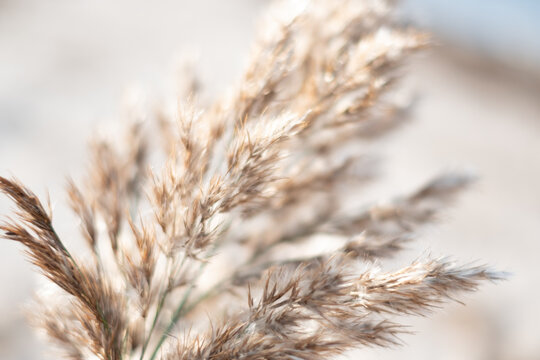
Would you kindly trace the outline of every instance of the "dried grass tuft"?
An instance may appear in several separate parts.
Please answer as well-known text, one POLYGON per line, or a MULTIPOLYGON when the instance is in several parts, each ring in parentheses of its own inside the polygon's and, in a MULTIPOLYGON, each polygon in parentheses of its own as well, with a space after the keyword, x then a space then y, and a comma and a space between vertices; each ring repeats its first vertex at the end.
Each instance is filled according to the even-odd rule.
POLYGON ((295 8, 293 1, 276 2, 265 19, 245 73, 230 94, 206 107, 197 106, 199 83, 190 76, 185 87, 189 91, 172 116, 164 107, 155 111, 154 121, 141 121, 137 116, 126 126, 122 141, 101 139, 92 141, 90 166, 84 183, 70 181, 67 189, 72 210, 81 222, 81 233, 92 255, 86 259, 73 256, 53 227, 51 214, 33 193, 17 181, 0 177, 0 190, 16 204, 15 215, 0 226, 2 237, 22 244, 31 262, 58 288, 40 297, 34 306, 32 319, 63 351, 65 358, 114 360, 127 359, 325 359, 359 346, 388 346, 399 343, 399 335, 405 331, 399 320, 402 315, 423 315, 461 293, 475 290, 482 282, 499 280, 505 276, 482 266, 460 266, 445 258, 425 258, 391 273, 376 270, 380 259, 397 255, 423 225, 434 222, 440 213, 472 179, 457 173, 441 175, 414 192, 382 205, 368 205, 345 211, 344 196, 362 201, 358 188, 375 179, 374 162, 364 155, 370 144, 405 122, 408 110, 396 101, 394 85, 406 56, 430 43, 427 35, 401 26, 392 21, 391 0, 310 0, 295 8), (325 251, 302 253, 317 237, 326 239, 325 251), (150 159, 162 160, 163 166, 148 167, 150 159))

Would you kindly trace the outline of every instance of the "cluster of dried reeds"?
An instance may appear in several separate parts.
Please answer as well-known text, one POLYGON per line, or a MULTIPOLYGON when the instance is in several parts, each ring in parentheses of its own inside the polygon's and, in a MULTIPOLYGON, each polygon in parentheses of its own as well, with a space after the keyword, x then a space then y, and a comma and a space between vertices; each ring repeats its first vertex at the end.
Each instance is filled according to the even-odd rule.
POLYGON ((0 189, 17 204, 17 217, 2 224, 3 237, 23 244, 32 263, 58 288, 39 298, 31 317, 70 359, 280 359, 324 359, 360 345, 394 345, 403 329, 395 320, 399 315, 422 314, 459 292, 474 290, 481 281, 500 279, 500 275, 483 267, 460 267, 444 258, 419 260, 395 272, 382 272, 376 269, 377 259, 396 255, 419 227, 434 220, 438 211, 469 183, 469 177, 456 174, 441 175, 413 193, 383 205, 365 206, 356 211, 343 209, 344 198, 362 182, 373 178, 372 163, 359 154, 359 144, 368 144, 395 129, 404 119, 404 108, 395 102, 392 89, 398 68, 408 54, 428 43, 425 34, 396 25, 391 18, 391 4, 381 0, 313 0, 300 3, 291 1, 275 4, 264 24, 247 69, 237 87, 229 95, 209 107, 198 106, 196 83, 187 84, 188 93, 180 102, 176 113, 159 110, 152 121, 133 120, 127 128, 124 139, 96 140, 91 147, 93 157, 84 184, 69 183, 70 204, 81 223, 81 231, 92 256, 82 259, 69 252, 52 225, 52 215, 32 192, 16 181, 0 178, 0 189), (317 251, 310 241, 325 238, 324 251, 317 251), (164 167, 148 166, 163 159, 164 167))

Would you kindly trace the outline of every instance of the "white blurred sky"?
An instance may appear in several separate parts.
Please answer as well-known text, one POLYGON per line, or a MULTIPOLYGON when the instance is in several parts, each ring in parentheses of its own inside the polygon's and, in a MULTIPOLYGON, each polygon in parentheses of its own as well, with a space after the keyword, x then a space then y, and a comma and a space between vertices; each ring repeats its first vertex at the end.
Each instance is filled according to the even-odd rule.
POLYGON ((403 0, 404 9, 407 14, 420 23, 439 32, 443 36, 455 42, 464 44, 497 57, 507 62, 511 62, 535 70, 540 71, 540 0, 403 0))

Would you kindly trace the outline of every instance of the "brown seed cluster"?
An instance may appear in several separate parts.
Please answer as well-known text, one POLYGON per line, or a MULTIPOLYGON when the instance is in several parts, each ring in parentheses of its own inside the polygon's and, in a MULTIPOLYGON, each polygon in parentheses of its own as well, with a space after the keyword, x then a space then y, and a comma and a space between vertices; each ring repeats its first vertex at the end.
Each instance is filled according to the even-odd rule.
POLYGON ((403 124, 408 111, 396 99, 394 87, 400 66, 409 54, 429 43, 426 35, 393 22, 391 0, 293 0, 275 2, 263 24, 245 73, 230 93, 208 105, 200 105, 199 81, 189 76, 175 112, 161 107, 146 121, 133 113, 122 136, 113 140, 99 139, 92 141, 90 166, 84 182, 68 182, 69 202, 81 225, 81 234, 92 255, 85 260, 71 254, 53 227, 51 215, 32 192, 15 180, 0 177, 0 190, 13 200, 18 210, 0 226, 3 238, 22 243, 32 263, 57 287, 39 296, 30 317, 60 347, 65 358, 114 360, 127 359, 325 359, 359 346, 388 346, 399 342, 398 335, 404 331, 398 316, 423 314, 461 292, 475 290, 482 281, 500 279, 504 276, 481 266, 460 266, 445 258, 419 260, 395 272, 378 271, 378 260, 396 255, 414 237, 418 228, 437 219, 437 214, 472 180, 466 175, 448 174, 437 177, 412 194, 398 197, 384 205, 359 204, 354 211, 345 206, 345 200, 359 199, 363 183, 375 180, 374 160, 365 155, 370 144, 403 124), (314 246, 317 239, 324 239, 326 246, 314 246))

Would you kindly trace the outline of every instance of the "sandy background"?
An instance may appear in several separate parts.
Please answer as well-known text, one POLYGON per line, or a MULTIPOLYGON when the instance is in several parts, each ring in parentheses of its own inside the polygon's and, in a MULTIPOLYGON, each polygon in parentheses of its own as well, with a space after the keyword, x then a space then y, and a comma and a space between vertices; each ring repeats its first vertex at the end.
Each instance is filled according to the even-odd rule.
MULTIPOLYGON (((373 199, 380 193, 391 195, 409 190, 440 171, 459 168, 473 169, 482 180, 446 214, 444 224, 428 229, 401 261, 413 259, 426 249, 435 254, 451 254, 465 262, 479 259, 514 274, 508 283, 484 286, 481 292, 464 297, 468 305, 450 304, 431 319, 409 319, 417 335, 404 337, 405 345, 397 349, 368 349, 350 357, 367 359, 424 359, 527 360, 540 359, 540 338, 538 334, 540 273, 538 263, 540 245, 540 78, 533 67, 522 67, 523 61, 506 61, 504 66, 468 44, 468 49, 441 41, 442 45, 410 63, 406 85, 420 95, 413 122, 377 146, 385 159, 385 183, 367 195, 373 199)), ((55 208, 55 225, 67 239, 73 234, 75 226, 67 215, 63 190, 66 175, 80 175, 85 162, 86 140, 97 128, 120 116, 120 107, 127 87, 137 87, 156 98, 173 88, 175 65, 181 54, 197 52, 202 79, 213 92, 224 89, 240 71, 253 34, 256 17, 265 2, 261 0, 201 0, 197 1, 89 0, 0 0, 0 175, 14 174, 41 195, 48 189, 55 208)), ((0 360, 47 359, 45 350, 23 318, 21 307, 31 296, 38 280, 15 244, 0 241, 0 360)), ((0 213, 5 214, 9 208, 7 200, 0 198, 0 213)))

